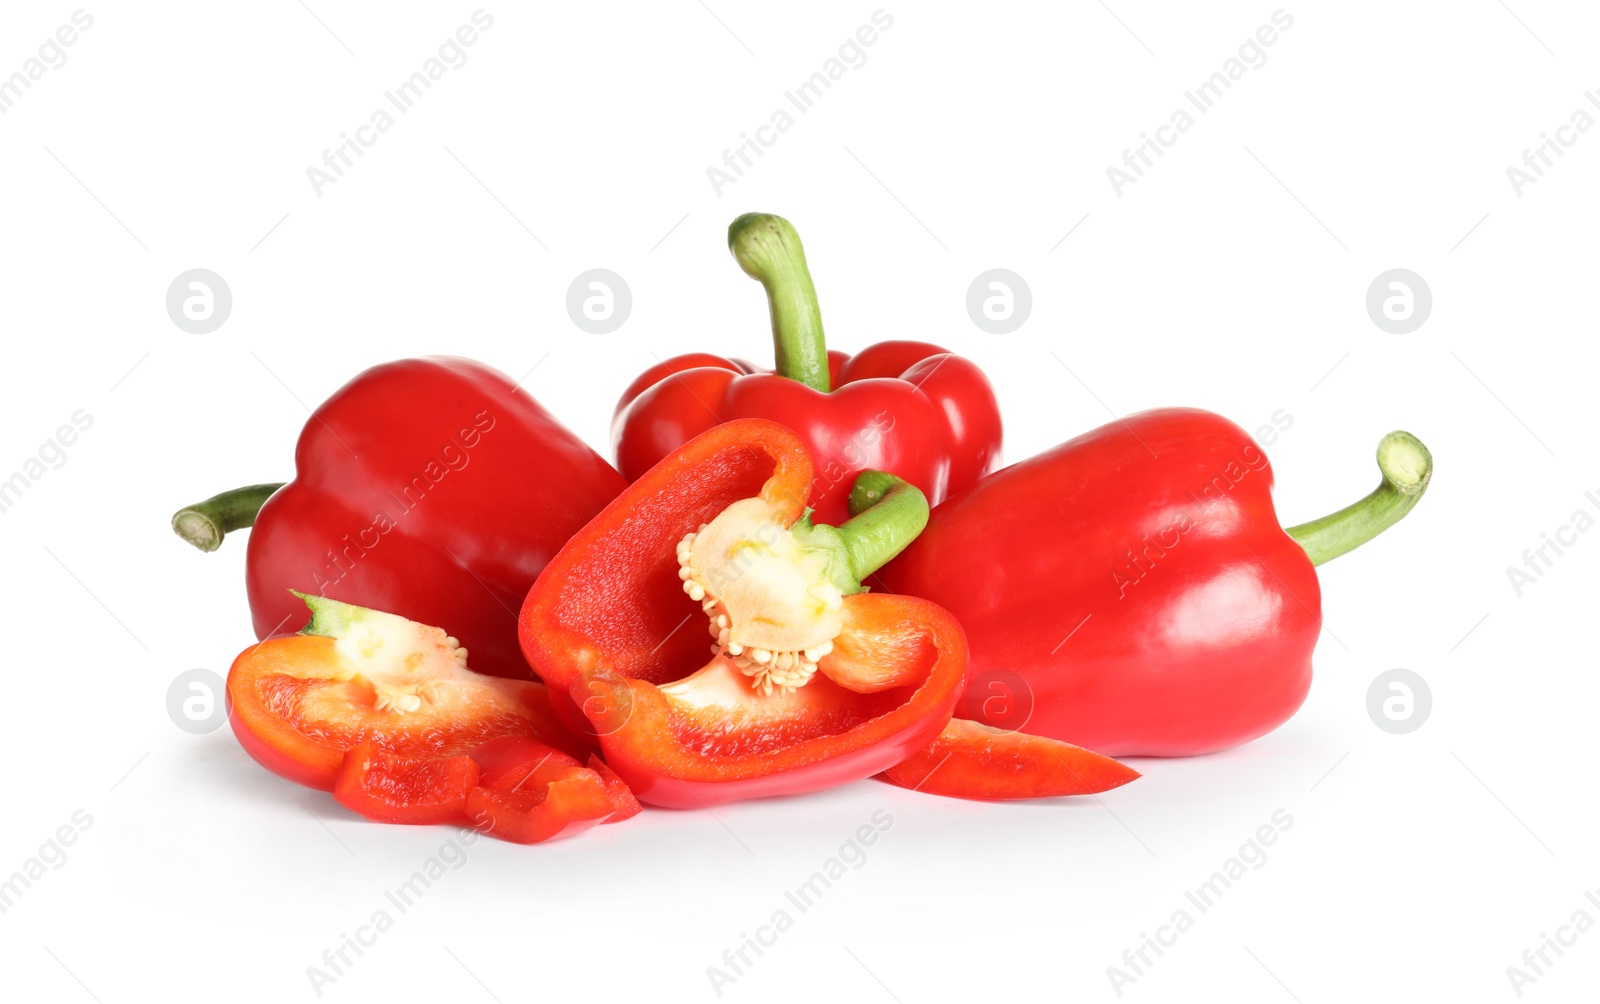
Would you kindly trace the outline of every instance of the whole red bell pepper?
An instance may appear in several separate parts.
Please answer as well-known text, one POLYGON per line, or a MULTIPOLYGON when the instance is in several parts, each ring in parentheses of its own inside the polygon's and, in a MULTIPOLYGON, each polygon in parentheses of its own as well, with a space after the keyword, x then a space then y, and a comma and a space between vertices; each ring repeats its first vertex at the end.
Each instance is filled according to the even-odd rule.
POLYGON ((1321 520, 1284 530, 1274 514, 1271 464, 1246 432, 1224 418, 1198 409, 1148 411, 1095 430, 991 476, 933 510, 927 531, 871 581, 898 592, 930 598, 955 614, 966 629, 971 651, 970 681, 957 713, 982 722, 1002 699, 1012 724, 1028 732, 1078 744, 1112 755, 1190 755, 1225 749, 1264 734, 1288 719, 1303 702, 1311 682, 1311 655, 1321 628, 1320 589, 1314 567, 1359 545, 1403 517, 1419 500, 1431 477, 1432 455, 1408 432, 1390 433, 1377 449, 1383 484, 1366 498, 1321 520))
POLYGON ((690 807, 759 796, 804 792, 870 776, 906 759, 934 739, 950 718, 962 681, 966 649, 959 623, 927 600, 864 594, 859 581, 904 546, 926 522, 928 505, 918 489, 897 480, 877 504, 838 528, 812 523, 806 513, 814 469, 804 445, 793 432, 768 420, 744 419, 721 425, 689 441, 634 483, 552 559, 528 596, 521 617, 521 639, 528 661, 555 692, 566 689, 598 735, 606 762, 646 805, 690 807), (716 639, 706 660, 706 630, 716 639))
POLYGON ((177 534, 204 550, 215 550, 228 530, 254 525, 248 548, 247 586, 257 638, 296 630, 306 621, 306 609, 290 589, 395 613, 423 623, 450 625, 481 672, 520 679, 530 676, 516 640, 516 612, 546 560, 625 486, 619 474, 503 373, 466 359, 433 357, 386 363, 360 373, 319 407, 303 429, 296 451, 296 480, 286 485, 259 485, 220 495, 179 511, 172 519, 177 534))
POLYGON ((644 372, 622 395, 613 418, 612 437, 619 470, 630 480, 637 479, 674 449, 720 422, 749 417, 772 419, 798 432, 815 463, 811 500, 819 521, 835 525, 847 517, 847 497, 856 473, 869 469, 885 471, 913 483, 934 503, 975 483, 999 462, 1002 426, 992 386, 972 362, 923 341, 890 341, 873 345, 853 356, 827 351, 816 295, 799 237, 787 220, 769 214, 747 214, 734 221, 729 230, 729 247, 744 270, 763 284, 769 298, 777 371, 760 371, 748 363, 703 353, 673 357, 644 372))

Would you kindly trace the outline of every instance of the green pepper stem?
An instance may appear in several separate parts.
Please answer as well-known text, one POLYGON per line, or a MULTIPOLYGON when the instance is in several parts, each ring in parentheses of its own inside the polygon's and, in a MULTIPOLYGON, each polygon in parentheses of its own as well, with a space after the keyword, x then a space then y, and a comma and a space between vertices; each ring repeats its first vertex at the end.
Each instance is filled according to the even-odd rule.
POLYGON ((263 483, 224 492, 198 503, 181 509, 172 516, 171 525, 177 535, 202 551, 209 552, 217 550, 227 532, 252 526, 262 505, 284 483, 263 483))
POLYGON ((769 301, 777 373, 827 394, 831 389, 826 343, 816 293, 799 236, 790 222, 776 215, 751 213, 739 216, 729 227, 728 240, 730 249, 743 270, 762 284, 769 301))
POLYGON ((858 580, 865 578, 899 554, 923 531, 929 519, 929 506, 925 495, 913 485, 891 474, 868 470, 857 477, 848 500, 848 507, 851 517, 837 528, 844 541, 852 572, 858 580))
POLYGON ((1373 492, 1353 504, 1320 519, 1288 528, 1286 532, 1302 546, 1314 565, 1321 565, 1369 541, 1404 517, 1420 500, 1431 479, 1433 463, 1431 453, 1421 441, 1408 432, 1394 431, 1385 436, 1377 448, 1377 461, 1384 480, 1373 492))

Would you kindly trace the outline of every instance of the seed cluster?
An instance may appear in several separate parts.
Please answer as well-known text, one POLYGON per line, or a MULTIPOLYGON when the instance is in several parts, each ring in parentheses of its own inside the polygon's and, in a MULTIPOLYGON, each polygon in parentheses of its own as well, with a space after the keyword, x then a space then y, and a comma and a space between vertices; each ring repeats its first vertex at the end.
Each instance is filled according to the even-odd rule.
MULTIPOLYGON (((709 632, 715 641, 711 648, 713 654, 727 657, 743 674, 751 678, 753 688, 771 696, 775 687, 786 693, 806 684, 816 672, 818 662, 834 650, 832 641, 825 641, 813 647, 796 651, 780 651, 744 646, 732 640, 732 622, 726 606, 705 584, 692 563, 692 548, 699 532, 689 532, 677 545, 676 554, 684 592, 699 604, 710 619, 709 632)), ((824 582, 811 590, 829 611, 836 611, 842 606, 843 595, 833 584, 824 582)), ((700 524, 699 531, 706 530, 706 524, 700 524)))

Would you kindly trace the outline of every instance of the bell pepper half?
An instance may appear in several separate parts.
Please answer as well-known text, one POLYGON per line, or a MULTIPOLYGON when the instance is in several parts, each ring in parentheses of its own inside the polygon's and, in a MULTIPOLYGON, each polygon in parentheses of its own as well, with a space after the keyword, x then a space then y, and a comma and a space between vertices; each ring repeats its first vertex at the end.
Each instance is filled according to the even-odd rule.
POLYGON ((877 774, 925 748, 948 723, 963 681, 967 647, 961 626, 942 608, 919 598, 867 594, 859 581, 901 550, 925 525, 928 502, 916 487, 879 473, 860 478, 854 490, 873 503, 840 527, 811 523, 807 508, 814 466, 798 435, 772 421, 745 418, 715 427, 678 448, 631 485, 553 558, 528 595, 519 620, 524 655, 553 691, 565 691, 599 740, 606 762, 645 804, 681 809, 747 798, 812 791, 877 774), (714 640, 706 660, 706 631, 714 640))
POLYGON ((467 754, 490 739, 521 735, 587 757, 594 742, 570 730, 555 716, 546 686, 536 681, 503 679, 475 673, 466 666, 467 652, 446 631, 397 616, 321 597, 301 595, 312 621, 297 635, 269 638, 246 649, 231 665, 226 684, 231 726, 245 751, 274 774, 309 787, 336 792, 343 788, 353 802, 365 804, 361 791, 402 804, 439 803, 440 771, 460 769, 454 777, 467 777, 465 766, 420 768, 416 764, 467 754), (364 746, 361 769, 354 768, 347 753, 364 746), (416 799, 402 795, 407 788, 417 791, 416 799))

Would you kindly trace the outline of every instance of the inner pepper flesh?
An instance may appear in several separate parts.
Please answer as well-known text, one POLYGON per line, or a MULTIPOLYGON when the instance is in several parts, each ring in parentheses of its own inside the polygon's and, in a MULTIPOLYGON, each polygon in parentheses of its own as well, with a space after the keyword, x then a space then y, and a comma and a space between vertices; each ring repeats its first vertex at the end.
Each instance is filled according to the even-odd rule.
POLYGON ((806 546, 791 528, 778 522, 769 503, 757 497, 733 504, 710 522, 687 534, 676 546, 684 592, 708 614, 713 653, 727 658, 765 695, 777 688, 786 691, 805 685, 817 671, 819 661, 828 655, 843 625, 841 613, 844 593, 829 577, 833 551, 806 546))

